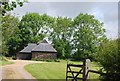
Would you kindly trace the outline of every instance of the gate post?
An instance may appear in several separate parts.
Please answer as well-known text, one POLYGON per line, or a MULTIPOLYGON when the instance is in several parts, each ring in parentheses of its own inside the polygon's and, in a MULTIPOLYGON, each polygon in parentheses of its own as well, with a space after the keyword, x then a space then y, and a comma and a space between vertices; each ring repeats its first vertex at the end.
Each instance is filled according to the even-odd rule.
POLYGON ((89 73, 90 67, 90 62, 92 62, 88 59, 85 59, 84 63, 83 61, 83 81, 89 81, 87 79, 91 78, 90 77, 89 73))

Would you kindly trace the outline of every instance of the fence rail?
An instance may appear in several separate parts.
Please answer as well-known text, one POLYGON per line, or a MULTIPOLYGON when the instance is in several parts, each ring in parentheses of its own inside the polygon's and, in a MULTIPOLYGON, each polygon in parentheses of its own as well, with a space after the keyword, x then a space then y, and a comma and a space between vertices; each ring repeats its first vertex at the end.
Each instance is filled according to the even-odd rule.
POLYGON ((68 81, 68 78, 71 78, 72 80, 73 81, 77 81, 77 79, 81 79, 83 81, 88 81, 90 78, 89 72, 90 74, 90 72, 99 74, 104 75, 106 74, 101 72, 95 71, 90 69, 90 65, 91 61, 88 59, 86 59, 83 63, 82 65, 78 64, 75 64, 67 63, 66 76, 66 81, 68 81), (76 67, 80 68, 79 71, 72 71, 71 67, 76 67), (82 75, 82 77, 78 77, 81 73, 82 75), (71 73, 71 76, 67 74, 71 73), (76 74, 76 75, 75 76, 75 74, 76 74))
POLYGON ((105 75, 107 74, 102 72, 91 70, 88 71, 94 73, 95 73, 103 75, 105 75))

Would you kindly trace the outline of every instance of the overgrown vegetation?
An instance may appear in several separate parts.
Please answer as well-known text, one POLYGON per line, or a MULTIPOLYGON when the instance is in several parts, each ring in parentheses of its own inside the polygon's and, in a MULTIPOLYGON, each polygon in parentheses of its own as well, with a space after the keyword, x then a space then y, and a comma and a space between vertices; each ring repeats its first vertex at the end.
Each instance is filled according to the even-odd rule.
POLYGON ((116 81, 119 80, 120 74, 120 39, 116 39, 118 40, 113 40, 106 43, 105 44, 101 44, 100 49, 97 56, 96 56, 98 61, 100 62, 103 67, 104 71, 106 71, 107 75, 106 73, 106 77, 105 75, 104 78, 109 79, 116 81))
POLYGON ((0 59, 0 66, 4 65, 13 64, 15 62, 10 62, 6 60, 8 59, 4 56, 1 56, 0 59))
POLYGON ((0 61, 7 61, 7 58, 5 56, 1 56, 0 59, 0 61))
POLYGON ((0 61, 0 66, 11 64, 15 63, 14 62, 2 61, 0 61))

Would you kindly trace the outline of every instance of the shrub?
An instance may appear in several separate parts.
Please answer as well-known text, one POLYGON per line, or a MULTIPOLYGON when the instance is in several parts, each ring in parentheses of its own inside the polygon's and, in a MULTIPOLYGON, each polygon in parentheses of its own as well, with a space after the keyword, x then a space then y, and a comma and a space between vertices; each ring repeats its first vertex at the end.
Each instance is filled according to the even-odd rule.
POLYGON ((32 60, 37 61, 41 61, 52 62, 60 62, 60 61, 56 59, 54 60, 48 59, 44 59, 32 58, 32 60))
POLYGON ((5 56, 2 56, 1 55, 0 60, 5 61, 7 61, 7 58, 5 56))
POLYGON ((16 60, 16 56, 12 56, 12 59, 15 60, 16 60))
POLYGON ((101 64, 106 72, 106 76, 104 78, 114 79, 114 81, 118 79, 119 79, 120 75, 120 39, 116 39, 118 40, 113 40, 105 44, 102 44, 100 47, 100 49, 98 54, 97 59, 101 64))

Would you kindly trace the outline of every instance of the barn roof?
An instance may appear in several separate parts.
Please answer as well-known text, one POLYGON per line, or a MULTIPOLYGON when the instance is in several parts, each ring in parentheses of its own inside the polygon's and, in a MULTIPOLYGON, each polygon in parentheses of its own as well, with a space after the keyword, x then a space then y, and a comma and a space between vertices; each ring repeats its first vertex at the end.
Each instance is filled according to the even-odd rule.
POLYGON ((57 52, 50 44, 46 43, 39 43, 39 45, 32 49, 32 51, 43 52, 57 52))
POLYGON ((48 43, 46 40, 43 40, 41 41, 36 44, 27 44, 29 45, 19 52, 26 53, 31 53, 31 51, 44 52, 58 52, 53 48, 54 47, 49 44, 48 43))
POLYGON ((31 50, 37 46, 37 44, 28 44, 28 46, 24 48, 24 49, 19 52, 23 52, 22 53, 24 52, 25 53, 31 53, 31 50))

